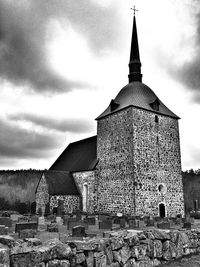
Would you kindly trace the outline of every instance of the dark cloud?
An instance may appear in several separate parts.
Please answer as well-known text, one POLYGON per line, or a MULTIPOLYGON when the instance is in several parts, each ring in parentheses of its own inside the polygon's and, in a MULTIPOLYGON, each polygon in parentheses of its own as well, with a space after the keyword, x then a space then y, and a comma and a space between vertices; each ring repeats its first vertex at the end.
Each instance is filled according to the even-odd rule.
POLYGON ((80 133, 85 133, 94 130, 94 125, 91 121, 84 119, 74 119, 70 118, 66 119, 55 119, 39 116, 38 116, 31 114, 15 114, 13 115, 9 115, 8 118, 15 121, 23 121, 30 122, 37 126, 41 126, 44 128, 52 130, 56 130, 61 132, 80 133))
MULTIPOLYGON (((187 8, 191 13, 191 18, 194 19, 195 34, 194 39, 195 37, 195 45, 194 49, 195 49, 194 55, 191 55, 191 59, 186 62, 180 66, 181 65, 173 65, 173 60, 168 61, 168 68, 169 72, 173 77, 177 79, 186 86, 189 90, 193 92, 193 100, 196 102, 200 103, 200 1, 198 0, 194 0, 191 4, 191 2, 188 3, 187 8)), ((193 44, 193 40, 189 43, 193 44)))
POLYGON ((11 161, 15 159, 28 159, 35 158, 47 158, 51 155, 53 150, 54 150, 60 145, 62 140, 61 136, 56 134, 52 135, 45 133, 38 133, 32 130, 27 130, 19 127, 14 123, 10 123, 0 118, 0 160, 10 159, 11 161))
POLYGON ((81 0, 44 0, 0 0, 0 77, 8 80, 16 84, 27 85, 36 91, 41 92, 68 91, 75 87, 81 87, 79 82, 66 80, 58 75, 50 68, 46 58, 47 30, 48 22, 54 19, 63 23, 63 25, 70 25, 77 31, 86 37, 88 43, 94 52, 98 53, 107 48, 114 48, 119 38, 119 18, 116 11, 116 5, 105 8, 99 6, 93 1, 89 0, 85 1, 81 0))

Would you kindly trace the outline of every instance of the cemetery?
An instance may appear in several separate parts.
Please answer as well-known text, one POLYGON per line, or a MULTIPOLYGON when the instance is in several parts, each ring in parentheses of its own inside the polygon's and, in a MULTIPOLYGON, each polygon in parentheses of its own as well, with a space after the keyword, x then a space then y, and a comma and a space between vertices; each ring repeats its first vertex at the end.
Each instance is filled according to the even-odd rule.
POLYGON ((7 266, 24 267, 32 266, 49 267, 57 266, 92 267, 104 267, 108 266, 112 267, 129 266, 137 267, 148 266, 161 266, 167 262, 186 256, 200 252, 200 221, 190 217, 183 218, 179 215, 171 218, 126 216, 122 214, 111 215, 107 214, 89 214, 82 212, 72 214, 52 214, 40 217, 36 215, 7 214, 0 217, 0 266, 9 267, 7 266))

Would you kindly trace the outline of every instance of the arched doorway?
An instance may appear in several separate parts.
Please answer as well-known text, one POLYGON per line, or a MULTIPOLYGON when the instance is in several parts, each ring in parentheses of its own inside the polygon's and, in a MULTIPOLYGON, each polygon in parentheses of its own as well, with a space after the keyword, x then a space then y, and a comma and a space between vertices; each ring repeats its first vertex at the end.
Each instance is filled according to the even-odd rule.
POLYGON ((86 182, 83 186, 83 211, 85 211, 86 213, 87 209, 88 197, 88 186, 86 182))
POLYGON ((160 203, 159 206, 159 215, 162 219, 163 218, 166 216, 165 205, 166 204, 160 203))

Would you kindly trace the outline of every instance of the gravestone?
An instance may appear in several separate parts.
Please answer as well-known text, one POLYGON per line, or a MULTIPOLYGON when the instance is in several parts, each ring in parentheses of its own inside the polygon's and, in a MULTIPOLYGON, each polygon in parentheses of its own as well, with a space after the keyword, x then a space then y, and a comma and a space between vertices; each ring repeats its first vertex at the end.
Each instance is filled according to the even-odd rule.
POLYGON ((45 218, 43 217, 39 217, 38 220, 38 225, 45 225, 45 218))
POLYGON ((68 230, 72 230, 73 227, 77 226, 81 226, 85 227, 86 230, 88 230, 88 224, 84 223, 86 222, 78 221, 68 221, 68 222, 67 226, 68 230))
POLYGON ((28 229, 37 230, 38 226, 39 225, 35 222, 19 222, 21 223, 16 223, 15 228, 15 232, 18 233, 22 230, 28 229))
POLYGON ((63 223, 63 219, 60 217, 56 217, 56 223, 60 225, 64 224, 63 223))
POLYGON ((12 221, 16 221, 16 223, 21 216, 22 218, 22 215, 16 214, 11 214, 10 218, 12 221))
POLYGON ((139 220, 135 219, 130 219, 128 220, 129 228, 138 228, 139 226, 139 220))
POLYGON ((0 217, 0 225, 5 225, 5 226, 10 228, 11 226, 12 228, 12 221, 10 217, 0 217))
POLYGON ((57 214, 59 217, 63 215, 65 210, 64 209, 64 201, 60 199, 58 201, 58 205, 57 214))
POLYGON ((126 226, 126 222, 125 218, 120 218, 120 228, 125 228, 126 226))
POLYGON ((99 224, 99 229, 107 229, 111 230, 112 228, 112 220, 107 220, 103 221, 100 221, 99 224))
POLYGON ((35 237, 37 233, 37 231, 32 229, 27 229, 19 231, 19 238, 23 239, 28 238, 35 238, 35 237))
POLYGON ((72 228, 72 237, 85 237, 86 236, 85 233, 85 227, 80 225, 78 225, 72 228))
POLYGON ((4 225, 0 225, 0 235, 7 235, 8 233, 8 227, 7 227, 4 225))
POLYGON ((88 224, 89 225, 95 225, 95 217, 88 217, 84 219, 84 222, 88 224))
POLYGON ((47 231, 50 232, 58 232, 58 224, 56 223, 52 223, 48 225, 47 226, 47 231))
POLYGON ((146 225, 144 221, 145 220, 139 220, 138 223, 138 227, 140 228, 144 228, 146 225))
POLYGON ((157 223, 157 227, 160 229, 170 229, 170 222, 159 222, 161 223, 157 223))
POLYGON ((191 223, 190 222, 186 222, 183 224, 183 228, 190 229, 191 229, 191 223))

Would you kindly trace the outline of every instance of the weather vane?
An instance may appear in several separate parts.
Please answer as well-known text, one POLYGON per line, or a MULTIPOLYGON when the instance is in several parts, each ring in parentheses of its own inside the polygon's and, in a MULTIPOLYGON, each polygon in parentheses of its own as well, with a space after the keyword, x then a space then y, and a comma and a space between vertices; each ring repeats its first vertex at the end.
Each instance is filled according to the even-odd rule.
POLYGON ((135 12, 139 12, 138 11, 135 6, 134 4, 134 7, 130 9, 134 11, 134 15, 135 17, 135 12))

